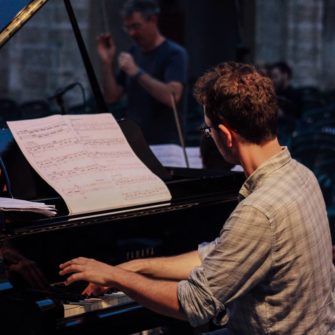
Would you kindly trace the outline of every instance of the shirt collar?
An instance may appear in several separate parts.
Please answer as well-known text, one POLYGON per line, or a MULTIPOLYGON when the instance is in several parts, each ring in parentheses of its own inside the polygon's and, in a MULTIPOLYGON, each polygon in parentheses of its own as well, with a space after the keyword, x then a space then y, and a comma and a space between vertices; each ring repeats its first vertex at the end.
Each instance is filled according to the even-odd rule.
POLYGON ((252 193, 255 189, 266 176, 277 170, 286 164, 291 160, 291 156, 287 148, 288 147, 282 147, 282 151, 267 160, 256 169, 247 179, 242 186, 239 193, 242 198, 245 198, 252 193))

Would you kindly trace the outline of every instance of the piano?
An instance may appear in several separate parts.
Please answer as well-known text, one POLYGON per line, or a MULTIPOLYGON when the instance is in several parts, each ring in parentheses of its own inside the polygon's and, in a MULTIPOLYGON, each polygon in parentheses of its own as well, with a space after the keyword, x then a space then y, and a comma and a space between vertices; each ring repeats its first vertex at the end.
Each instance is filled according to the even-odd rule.
MULTIPOLYGON (((8 129, 0 130, 0 158, 2 183, 6 184, 6 190, 2 189, 3 196, 40 201, 56 205, 57 215, 51 218, 32 213, 16 212, 0 212, 0 296, 1 334, 89 334, 108 331, 117 334, 130 334, 160 327, 164 334, 193 334, 197 332, 186 323, 162 316, 141 306, 121 292, 108 292, 101 297, 87 299, 80 294, 86 283, 77 283, 70 287, 65 287, 58 273, 59 264, 78 255, 97 259, 113 264, 136 258, 174 255, 196 249, 199 243, 212 240, 217 236, 225 220, 237 204, 238 191, 244 180, 243 172, 211 171, 163 167, 154 156, 147 145, 139 128, 129 120, 120 120, 119 124, 134 151, 150 169, 164 180, 172 195, 172 201, 164 206, 148 205, 70 216, 64 202, 55 191, 40 178, 25 159, 8 129)), ((70 0, 64 0, 64 7, 74 32, 95 102, 94 113, 103 112, 107 110, 70 0)), ((28 21, 44 6, 53 0, 24 0, 18 1, 22 6, 15 17, 6 25, 0 35, 0 46, 4 45, 28 21)))

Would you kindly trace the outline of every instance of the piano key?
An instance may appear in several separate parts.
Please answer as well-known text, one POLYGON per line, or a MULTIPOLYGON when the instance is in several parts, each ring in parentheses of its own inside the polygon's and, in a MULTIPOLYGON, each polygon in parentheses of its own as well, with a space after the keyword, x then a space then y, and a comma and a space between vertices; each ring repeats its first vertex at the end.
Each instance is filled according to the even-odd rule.
POLYGON ((66 318, 93 311, 100 310, 115 306, 119 306, 127 304, 133 302, 133 299, 132 299, 122 292, 114 292, 109 294, 104 294, 103 296, 96 298, 87 298, 79 301, 71 302, 64 304, 64 318, 66 318))
POLYGON ((83 286, 73 285, 69 286, 65 286, 63 282, 59 282, 61 283, 56 283, 52 284, 51 289, 52 294, 65 302, 69 302, 69 301, 73 302, 82 300, 86 297, 80 293, 83 291, 83 286))

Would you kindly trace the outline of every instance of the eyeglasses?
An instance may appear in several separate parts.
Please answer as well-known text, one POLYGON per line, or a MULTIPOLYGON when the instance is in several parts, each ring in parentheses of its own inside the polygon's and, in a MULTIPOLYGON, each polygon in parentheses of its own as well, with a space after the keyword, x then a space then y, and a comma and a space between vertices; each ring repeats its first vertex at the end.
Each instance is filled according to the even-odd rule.
POLYGON ((202 134, 207 138, 211 137, 212 128, 214 127, 204 126, 199 129, 202 134))
POLYGON ((132 23, 134 24, 125 25, 123 26, 123 30, 126 32, 133 31, 137 31, 142 27, 142 23, 132 23))

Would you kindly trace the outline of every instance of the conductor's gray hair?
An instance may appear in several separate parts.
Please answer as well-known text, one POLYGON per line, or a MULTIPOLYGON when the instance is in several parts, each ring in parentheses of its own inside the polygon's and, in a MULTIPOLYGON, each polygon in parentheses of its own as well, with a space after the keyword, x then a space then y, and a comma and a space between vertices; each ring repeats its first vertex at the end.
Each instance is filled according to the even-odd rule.
POLYGON ((160 8, 156 0, 128 0, 124 5, 121 11, 121 16, 125 18, 130 16, 131 15, 135 12, 140 12, 145 19, 147 20, 151 17, 157 15, 159 15, 160 11, 160 8))

